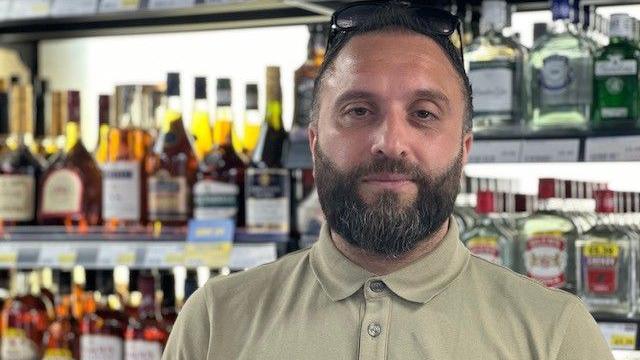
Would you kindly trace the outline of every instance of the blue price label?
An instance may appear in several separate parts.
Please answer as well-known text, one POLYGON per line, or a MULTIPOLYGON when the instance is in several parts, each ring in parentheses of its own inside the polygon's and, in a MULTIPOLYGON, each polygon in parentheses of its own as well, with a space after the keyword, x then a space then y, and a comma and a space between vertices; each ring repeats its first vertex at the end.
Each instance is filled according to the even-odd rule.
POLYGON ((208 243, 233 242, 235 230, 235 225, 234 221, 227 219, 203 220, 194 219, 189 222, 188 231, 187 242, 192 243, 208 243))

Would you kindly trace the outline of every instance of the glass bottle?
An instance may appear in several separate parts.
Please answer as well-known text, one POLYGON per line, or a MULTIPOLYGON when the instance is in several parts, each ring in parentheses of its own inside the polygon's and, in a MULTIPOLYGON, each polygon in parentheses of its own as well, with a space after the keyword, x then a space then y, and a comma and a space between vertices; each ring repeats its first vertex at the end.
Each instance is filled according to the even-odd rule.
POLYGON ((76 91, 68 91, 67 96, 68 120, 66 132, 66 153, 62 158, 50 165, 43 176, 42 195, 42 202, 40 207, 39 218, 40 223, 46 225, 64 225, 68 227, 76 225, 82 231, 88 226, 99 225, 101 221, 102 199, 102 178, 100 169, 91 155, 85 147, 80 137, 80 93, 76 91))
POLYGON ((160 272, 160 284, 162 292, 161 315, 163 321, 169 332, 174 324, 178 314, 175 292, 175 280, 174 275, 171 270, 165 270, 160 272))
POLYGON ((51 111, 51 98, 48 87, 48 81, 41 79, 37 79, 34 81, 35 109, 35 123, 34 136, 35 140, 32 147, 32 152, 42 157, 46 157, 46 153, 43 142, 46 135, 47 116, 51 111))
POLYGON ((511 236, 501 227, 496 224, 494 216, 495 210, 495 204, 494 193, 489 191, 481 191, 477 193, 477 200, 476 211, 479 216, 475 226, 466 232, 461 237, 462 241, 474 255, 496 264, 509 268, 513 268, 514 264, 514 242, 511 236))
POLYGON ((1 318, 2 337, 1 341, 2 345, 0 349, 0 358, 4 359, 27 360, 36 360, 41 358, 42 354, 42 342, 43 336, 49 324, 49 316, 47 307, 40 297, 35 294, 30 293, 29 286, 29 280, 27 274, 23 272, 17 272, 14 279, 15 289, 14 296, 5 303, 2 311, 1 318))
POLYGON ((156 142, 153 156, 147 157, 145 167, 147 177, 148 195, 147 200, 148 218, 155 226, 164 225, 184 226, 192 216, 192 197, 190 193, 194 184, 198 163, 190 135, 186 131, 182 120, 179 73, 169 73, 167 80, 167 108, 164 119, 162 132, 156 142))
POLYGON ((143 208, 144 192, 146 185, 143 179, 143 163, 146 152, 144 143, 144 132, 140 129, 141 105, 141 88, 137 86, 118 87, 116 91, 117 123, 109 130, 106 162, 102 165, 103 179, 103 215, 107 228, 111 229, 123 226, 133 227, 145 222, 143 208))
POLYGON ((99 95, 99 114, 98 118, 99 126, 99 137, 95 155, 96 162, 101 166, 106 162, 108 157, 109 139, 110 128, 115 127, 114 120, 112 113, 112 106, 113 104, 111 95, 99 95))
POLYGON ((614 215, 615 207, 613 190, 596 190, 594 194, 596 201, 596 212, 600 215, 596 226, 583 235, 576 241, 577 277, 577 292, 591 311, 598 311, 618 313, 625 315, 631 313, 633 303, 632 298, 633 274, 636 255, 632 248, 632 239, 627 232, 617 225, 617 220, 614 215))
POLYGON ((473 89, 473 132, 485 132, 516 131, 521 129, 527 102, 524 74, 524 64, 527 59, 526 49, 513 38, 509 26, 510 21, 506 1, 502 0, 484 0, 482 4, 482 15, 480 26, 482 35, 476 38, 465 53, 466 66, 473 89))
POLYGON ((194 187, 194 218, 201 219, 229 218, 235 220, 238 227, 244 226, 244 186, 245 164, 235 151, 232 141, 234 128, 231 105, 231 84, 229 79, 218 79, 217 86, 217 106, 213 137, 213 147, 205 156, 199 167, 197 177, 198 181, 194 187))
POLYGON ((169 333, 165 325, 159 315, 155 300, 155 295, 156 287, 155 283, 156 279, 150 272, 144 272, 139 275, 138 279, 139 289, 142 294, 142 301, 138 310, 137 316, 130 319, 125 335, 125 360, 143 359, 156 360, 160 360, 165 345, 168 339, 169 333))
POLYGON ((6 83, 4 79, 0 79, 0 155, 8 148, 6 143, 9 136, 9 97, 8 88, 6 83))
POLYGON ((562 212, 563 201, 558 195, 560 191, 559 186, 554 179, 539 179, 538 209, 528 217, 519 223, 519 254, 521 261, 519 268, 523 273, 531 278, 540 282, 549 287, 561 288, 570 291, 575 291, 575 240, 579 234, 578 228, 573 219, 562 212))
POLYGON ((247 229, 252 232, 274 232, 288 234, 290 227, 290 186, 289 172, 283 168, 283 147, 287 134, 282 121, 282 99, 280 83, 280 68, 272 66, 267 68, 267 102, 265 120, 262 126, 259 142, 253 154, 251 167, 247 171, 245 191, 246 203, 246 221, 247 229))
POLYGON ((570 12, 569 0, 552 0, 553 23, 548 32, 535 43, 530 53, 529 69, 532 89, 531 91, 532 115, 530 126, 533 130, 558 129, 584 130, 587 126, 589 118, 592 99, 592 77, 593 71, 591 45, 586 39, 578 35, 573 25, 569 20, 570 12))
POLYGON ((198 279, 198 275, 197 270, 193 269, 188 269, 186 275, 184 286, 184 298, 183 303, 187 301, 190 296, 199 288, 198 279))
POLYGON ((246 157, 250 158, 252 155, 257 145, 259 137, 262 120, 260 116, 258 105, 258 89, 257 84, 247 84, 245 91, 245 102, 244 125, 243 147, 243 151, 246 157))
POLYGON ((595 55, 594 72, 594 87, 592 127, 599 129, 606 128, 616 128, 629 129, 640 126, 639 118, 640 114, 640 95, 638 79, 638 65, 640 61, 640 51, 633 42, 634 30, 633 18, 626 14, 612 14, 609 31, 610 37, 610 44, 598 50, 595 55))
POLYGON ((66 94, 59 91, 53 91, 51 94, 51 105, 49 114, 50 120, 47 135, 42 142, 46 159, 49 164, 52 164, 61 158, 64 152, 66 141, 64 133, 64 129, 66 125, 67 111, 65 104, 66 104, 66 94))
POLYGON ((198 159, 202 159, 211 149, 213 145, 212 132, 210 124, 209 107, 207 96, 207 82, 205 77, 195 77, 195 94, 192 117, 192 133, 194 140, 194 148, 198 159))
POLYGON ((43 172, 43 160, 32 153, 30 146, 32 138, 33 116, 33 94, 31 85, 20 85, 12 87, 11 94, 11 120, 12 136, 16 141, 16 148, 6 153, 0 160, 0 226, 14 225, 36 225, 36 212, 40 203, 37 188, 43 172))
POLYGON ((58 281, 59 290, 56 296, 56 320, 51 323, 44 334, 43 339, 44 360, 67 360, 80 359, 79 325, 75 318, 71 315, 71 272, 65 271, 60 273, 59 282, 58 281))

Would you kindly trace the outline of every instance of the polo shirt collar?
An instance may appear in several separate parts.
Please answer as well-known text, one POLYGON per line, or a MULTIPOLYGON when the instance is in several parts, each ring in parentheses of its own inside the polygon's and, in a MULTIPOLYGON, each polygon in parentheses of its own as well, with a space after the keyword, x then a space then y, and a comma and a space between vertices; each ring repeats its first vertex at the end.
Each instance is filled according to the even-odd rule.
POLYGON ((336 248, 331 238, 329 226, 325 223, 321 230, 319 240, 313 247, 310 254, 310 265, 320 284, 329 297, 334 301, 339 301, 352 295, 361 288, 370 280, 381 280, 396 294, 406 300, 419 303, 426 303, 442 291, 458 277, 468 262, 470 256, 469 252, 459 239, 459 232, 456 220, 450 217, 448 230, 442 241, 433 251, 405 267, 394 272, 383 276, 378 276, 353 263, 336 248))

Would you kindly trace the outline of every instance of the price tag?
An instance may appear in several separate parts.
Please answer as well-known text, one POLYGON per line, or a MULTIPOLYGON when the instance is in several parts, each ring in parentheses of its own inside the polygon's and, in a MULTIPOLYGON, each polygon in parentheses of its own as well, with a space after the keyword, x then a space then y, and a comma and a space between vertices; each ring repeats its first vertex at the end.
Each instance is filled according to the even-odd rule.
POLYGON ((229 262, 235 230, 235 225, 233 221, 228 219, 202 220, 194 219, 189 222, 189 226, 185 248, 185 265, 189 267, 205 266, 212 267, 220 267, 227 266, 229 262))
POLYGON ((39 266, 45 267, 64 268, 71 268, 76 264, 77 254, 77 250, 68 245, 60 245, 48 244, 40 249, 38 262, 39 266))
POLYGON ((127 11, 135 10, 139 9, 140 4, 140 0, 102 0, 100 3, 99 12, 106 12, 127 11))
POLYGON ((96 264, 107 267, 114 267, 118 265, 133 266, 136 261, 136 249, 131 245, 102 244, 99 249, 96 264))
POLYGON ((640 161, 640 136, 622 136, 618 137, 588 138, 586 142, 585 155, 585 159, 588 161, 640 161))
POLYGON ((522 151, 522 162, 576 162, 579 158, 579 153, 580 139, 555 139, 553 140, 527 140, 523 142, 522 151))
POLYGON ((145 258, 143 263, 146 268, 158 268, 171 267, 183 265, 185 260, 184 245, 172 245, 174 244, 162 245, 150 245, 145 248, 145 258))
POLYGON ((195 0, 149 0, 148 7, 150 9, 167 9, 186 8, 193 7, 195 3, 195 0))
POLYGON ((13 2, 9 13, 9 18, 18 19, 24 18, 43 17, 49 15, 50 7, 50 0, 18 0, 13 2))
POLYGON ((13 268, 17 265, 18 255, 18 248, 10 244, 0 244, 0 268, 13 268))
POLYGON ((469 162, 474 163, 496 163, 519 162, 521 158, 522 146, 522 142, 518 140, 479 140, 474 142, 469 157, 469 162))
POLYGON ((229 265, 232 250, 233 246, 231 242, 222 242, 218 243, 194 243, 185 245, 185 266, 190 267, 206 266, 212 268, 221 268, 229 265))
POLYGON ((603 335, 612 349, 625 350, 634 350, 636 346, 636 339, 638 327, 638 324, 634 323, 619 323, 599 322, 598 324, 603 335))
POLYGON ((91 15, 96 13, 98 5, 98 0, 53 0, 51 8, 51 16, 63 16, 86 15, 91 15))
POLYGON ((8 16, 10 12, 10 0, 0 0, 0 21, 3 20, 5 20, 8 16))
POLYGON ((277 258, 277 251, 275 243, 267 243, 263 244, 236 244, 233 248, 229 265, 230 269, 238 270, 251 268, 271 262, 275 261, 277 258))

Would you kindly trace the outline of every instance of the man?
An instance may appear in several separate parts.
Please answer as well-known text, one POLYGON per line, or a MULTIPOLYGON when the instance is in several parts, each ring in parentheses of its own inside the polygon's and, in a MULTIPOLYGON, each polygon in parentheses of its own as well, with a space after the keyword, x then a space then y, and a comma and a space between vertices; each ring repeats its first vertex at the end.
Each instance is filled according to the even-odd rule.
POLYGON ((371 2, 354 4, 334 14, 326 59, 316 84, 315 105, 309 137, 312 149, 318 194, 327 221, 316 244, 310 249, 291 254, 273 263, 227 277, 214 278, 191 297, 180 314, 164 354, 165 359, 534 359, 613 359, 592 317, 575 296, 549 288, 471 255, 460 242, 456 223, 450 219, 462 170, 471 147, 471 90, 463 68, 460 50, 448 39, 459 25, 456 18, 445 12, 400 2, 391 3, 371 2))

